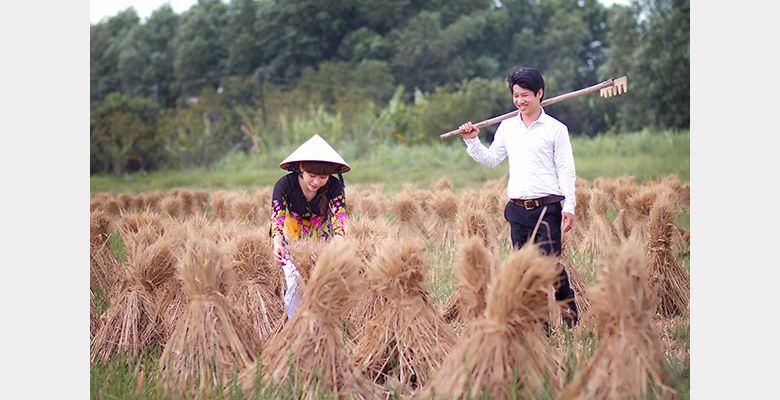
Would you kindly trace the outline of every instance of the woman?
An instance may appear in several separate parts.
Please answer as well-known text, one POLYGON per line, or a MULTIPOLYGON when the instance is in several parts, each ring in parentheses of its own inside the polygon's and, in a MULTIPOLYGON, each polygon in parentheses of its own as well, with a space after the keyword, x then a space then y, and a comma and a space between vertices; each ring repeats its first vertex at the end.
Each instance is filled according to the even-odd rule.
POLYGON ((332 237, 343 237, 345 233, 346 205, 342 173, 348 172, 351 168, 335 150, 320 136, 316 134, 288 156, 279 166, 291 172, 280 178, 275 185, 272 198, 272 215, 270 233, 272 238, 274 254, 284 271, 287 289, 284 298, 288 319, 292 318, 300 300, 296 292, 300 273, 290 259, 286 247, 289 242, 305 238, 316 238, 322 240, 327 240, 332 237), (338 173, 338 179, 331 176, 338 173))

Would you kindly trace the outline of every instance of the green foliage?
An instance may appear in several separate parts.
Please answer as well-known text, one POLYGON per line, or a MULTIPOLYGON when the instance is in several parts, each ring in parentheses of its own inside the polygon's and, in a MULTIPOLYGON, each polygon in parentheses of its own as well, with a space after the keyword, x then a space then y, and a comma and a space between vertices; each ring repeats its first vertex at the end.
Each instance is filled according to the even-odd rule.
POLYGON ((221 158, 237 144, 240 139, 236 119, 233 115, 225 110, 222 97, 212 90, 204 88, 194 103, 186 107, 178 108, 169 113, 161 124, 160 131, 164 140, 163 145, 167 155, 169 164, 186 167, 201 166, 207 166, 221 158))
POLYGON ((671 129, 687 129, 690 123, 690 7, 687 0, 649 0, 633 2, 630 8, 614 6, 608 20, 610 28, 607 37, 611 45, 606 51, 608 60, 600 68, 601 74, 615 76, 627 74, 629 78, 629 87, 643 88, 617 102, 615 127, 622 129, 636 130, 648 126, 671 129))
POLYGON ((136 165, 136 169, 149 169, 154 166, 154 155, 158 148, 159 139, 156 135, 156 127, 159 111, 157 104, 147 98, 127 97, 118 93, 111 93, 95 108, 91 117, 91 128, 90 137, 92 166, 101 168, 102 172, 121 176, 131 163, 136 165))
POLYGON ((430 141, 431 134, 436 132, 440 134, 454 129, 461 123, 471 120, 475 122, 484 118, 504 113, 511 104, 506 87, 503 82, 478 78, 468 81, 464 81, 456 85, 442 86, 429 96, 418 96, 409 125, 410 131, 403 133, 411 143, 421 143, 430 141))
POLYGON ((226 46, 224 34, 227 17, 227 6, 219 0, 200 0, 181 16, 181 20, 174 39, 174 56, 173 65, 177 87, 181 90, 183 95, 193 95, 207 85, 216 88, 224 70, 228 52, 226 46))
POLYGON ((141 126, 133 118, 114 118, 111 126, 92 138, 91 171, 105 173, 208 165, 235 149, 259 152, 271 147, 292 145, 322 129, 333 140, 345 139, 344 147, 358 149, 382 144, 435 142, 438 134, 449 131, 465 120, 479 121, 509 111, 512 107, 508 93, 500 89, 511 66, 533 66, 544 73, 547 98, 589 86, 608 78, 629 75, 629 93, 605 100, 594 95, 568 100, 547 111, 567 124, 573 135, 595 136, 612 131, 640 131, 644 129, 689 129, 689 2, 684 0, 634 0, 629 7, 614 5, 607 9, 599 1, 469 0, 320 1, 288 0, 201 0, 180 15, 164 4, 142 23, 132 8, 90 27, 90 82, 92 115, 96 115, 112 92, 131 98, 147 97, 158 104, 166 117, 163 125, 148 122, 141 126), (123 152, 144 154, 121 167, 122 151, 108 151, 105 138, 122 134, 135 146, 141 145, 131 137, 143 136, 165 144, 153 149, 132 148, 123 152), (216 92, 210 101, 220 106, 206 112, 197 105, 216 92))

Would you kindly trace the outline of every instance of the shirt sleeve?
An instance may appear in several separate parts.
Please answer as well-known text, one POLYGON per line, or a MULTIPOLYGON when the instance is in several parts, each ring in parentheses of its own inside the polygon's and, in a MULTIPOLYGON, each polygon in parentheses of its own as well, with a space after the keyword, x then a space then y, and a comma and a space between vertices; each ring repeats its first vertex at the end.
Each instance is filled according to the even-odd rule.
POLYGON ((335 197, 330 198, 329 205, 332 217, 331 222, 333 235, 345 236, 346 214, 346 199, 343 185, 339 185, 340 189, 336 192, 335 197))
POLYGON ((283 178, 278 180, 274 187, 271 203, 272 208, 271 211, 271 236, 272 238, 279 235, 283 235, 283 230, 287 208, 286 195, 287 189, 287 185, 285 185, 285 179, 283 178))
POLYGON ((477 137, 469 139, 463 139, 466 144, 466 152, 476 161, 491 168, 495 167, 506 158, 507 153, 501 132, 501 125, 498 126, 494 139, 489 148, 485 147, 477 137))
POLYGON ((575 188, 576 172, 572 148, 567 126, 563 126, 556 136, 555 141, 554 158, 558 180, 562 193, 565 197, 562 212, 566 212, 574 214, 576 205, 575 188))

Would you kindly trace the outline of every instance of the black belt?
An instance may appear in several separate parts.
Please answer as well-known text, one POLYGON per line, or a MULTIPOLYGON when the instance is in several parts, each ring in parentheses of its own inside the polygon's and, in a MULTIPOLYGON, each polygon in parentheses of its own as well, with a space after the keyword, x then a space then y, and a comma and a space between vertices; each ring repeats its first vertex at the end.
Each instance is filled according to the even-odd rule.
POLYGON ((518 206, 523 207, 527 210, 532 210, 541 206, 556 203, 563 201, 566 197, 559 195, 552 195, 536 199, 510 199, 511 202, 518 206))

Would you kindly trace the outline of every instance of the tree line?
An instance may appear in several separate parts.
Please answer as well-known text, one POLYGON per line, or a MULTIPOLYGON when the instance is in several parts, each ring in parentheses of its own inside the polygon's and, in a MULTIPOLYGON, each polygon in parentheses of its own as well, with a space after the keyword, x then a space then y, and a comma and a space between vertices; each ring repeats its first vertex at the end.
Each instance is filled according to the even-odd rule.
POLYGON ((201 0, 180 15, 164 4, 142 22, 132 7, 90 27, 91 172, 121 174, 131 171, 209 165, 231 151, 263 151, 271 146, 290 145, 319 131, 331 140, 368 145, 393 142, 414 143, 438 140, 438 135, 469 119, 478 121, 513 109, 504 80, 507 70, 514 65, 538 68, 545 76, 547 98, 623 75, 629 75, 629 94, 606 100, 590 95, 555 105, 549 112, 568 124, 572 134, 595 135, 606 132, 648 128, 687 129, 689 125, 689 1, 674 0, 635 0, 627 6, 614 5, 608 8, 595 0, 420 0, 201 0))

